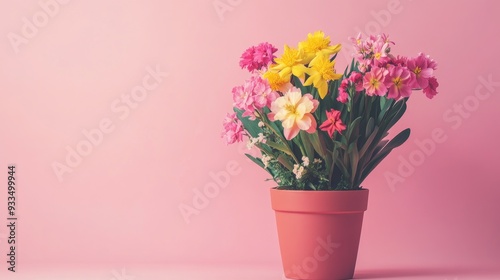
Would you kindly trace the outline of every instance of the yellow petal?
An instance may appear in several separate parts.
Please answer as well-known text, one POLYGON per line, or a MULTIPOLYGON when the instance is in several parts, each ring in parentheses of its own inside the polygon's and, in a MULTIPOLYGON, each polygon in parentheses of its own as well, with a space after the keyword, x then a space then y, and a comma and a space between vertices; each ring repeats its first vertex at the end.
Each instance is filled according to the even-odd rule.
POLYGON ((309 85, 313 84, 313 76, 309 76, 308 78, 303 85, 305 86, 309 86, 309 85))
POLYGON ((292 67, 292 74, 297 77, 303 79, 305 77, 305 73, 308 71, 306 67, 302 64, 299 64, 292 67))
POLYGON ((318 92, 320 96, 321 99, 324 99, 328 92, 328 83, 325 81, 321 83, 318 88, 318 92))

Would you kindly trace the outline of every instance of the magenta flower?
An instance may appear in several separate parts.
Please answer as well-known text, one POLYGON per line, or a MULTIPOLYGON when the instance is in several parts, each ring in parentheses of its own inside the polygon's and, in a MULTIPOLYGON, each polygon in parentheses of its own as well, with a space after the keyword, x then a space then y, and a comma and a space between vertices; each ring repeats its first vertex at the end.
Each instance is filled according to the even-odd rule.
POLYGON ((325 131, 330 135, 328 136, 333 137, 334 132, 337 131, 340 133, 344 130, 346 129, 346 127, 343 123, 340 117, 341 112, 333 109, 330 109, 332 110, 326 112, 326 115, 327 119, 321 124, 319 128, 323 131, 325 131))
POLYGON ((391 57, 391 62, 389 63, 395 66, 398 66, 407 67, 407 63, 408 59, 407 57, 401 56, 397 55, 399 56, 393 57, 391 57))
POLYGON ((275 57, 274 54, 277 50, 273 45, 265 42, 255 46, 253 46, 247 49, 242 55, 240 61, 240 66, 242 69, 246 69, 251 72, 262 69, 272 63, 275 57))
POLYGON ((342 103, 347 103, 349 96, 348 92, 347 91, 349 83, 349 80, 347 79, 343 79, 339 87, 339 94, 336 100, 342 103))
POLYGON ((387 88, 384 82, 388 73, 388 70, 384 68, 373 67, 370 72, 366 73, 363 79, 363 86, 366 91, 367 95, 371 96, 375 95, 382 96, 387 92, 387 88))
POLYGON ((387 98, 398 99, 401 97, 408 97, 412 94, 412 89, 413 81, 411 73, 407 68, 399 66, 392 66, 389 68, 389 72, 386 78, 386 83, 389 89, 389 92, 387 98))
POLYGON ((349 88, 350 90, 354 89, 356 92, 360 92, 364 90, 363 85, 363 77, 361 73, 357 72, 352 72, 349 77, 349 78, 342 80, 342 81, 339 87, 339 94, 336 100, 342 103, 347 103, 349 98, 349 94, 348 92, 349 88))
POLYGON ((428 56, 422 53, 418 53, 420 54, 415 58, 407 60, 407 65, 408 69, 412 72, 415 77, 415 82, 414 87, 423 88, 428 88, 429 78, 433 77, 433 72, 437 67, 437 63, 428 56))
POLYGON ((423 91, 429 99, 431 99, 438 93, 437 91, 437 87, 440 85, 435 77, 431 77, 428 81, 428 87, 424 88, 423 91))
POLYGON ((356 91, 359 92, 363 90, 364 89, 363 84, 363 77, 361 73, 357 72, 352 72, 350 76, 349 75, 349 80, 354 86, 356 91))
POLYGON ((237 118, 235 113, 228 113, 224 119, 223 124, 224 131, 223 132, 221 136, 227 145, 232 144, 236 142, 241 142, 243 138, 243 132, 244 134, 243 126, 242 122, 237 118))

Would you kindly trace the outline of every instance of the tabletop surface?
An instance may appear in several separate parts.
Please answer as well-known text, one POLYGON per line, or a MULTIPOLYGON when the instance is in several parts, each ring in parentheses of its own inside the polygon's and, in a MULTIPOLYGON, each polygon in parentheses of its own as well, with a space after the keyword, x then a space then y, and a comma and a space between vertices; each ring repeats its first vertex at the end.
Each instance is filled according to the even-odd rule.
MULTIPOLYGON (((169 279, 178 280, 258 280, 286 280, 279 265, 169 265, 165 266, 155 265, 136 265, 101 267, 86 267, 82 265, 78 267, 58 269, 53 267, 21 268, 15 273, 4 271, 0 272, 0 279, 13 280, 158 280, 165 280, 169 279)), ((433 279, 446 280, 489 279, 500 280, 500 265, 484 267, 475 266, 435 267, 422 267, 416 266, 400 266, 391 268, 383 267, 357 267, 354 279, 433 279)))

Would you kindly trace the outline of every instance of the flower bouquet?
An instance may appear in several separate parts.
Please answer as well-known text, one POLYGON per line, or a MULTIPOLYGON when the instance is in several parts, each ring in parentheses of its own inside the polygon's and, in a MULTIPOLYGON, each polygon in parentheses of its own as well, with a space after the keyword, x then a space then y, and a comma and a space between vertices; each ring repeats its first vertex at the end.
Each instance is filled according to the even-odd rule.
POLYGON ((334 68, 336 55, 341 49, 340 44, 332 45, 323 32, 317 30, 294 48, 285 45, 283 54, 278 59, 273 54, 278 50, 270 43, 263 43, 246 50, 241 57, 240 66, 251 72, 252 76, 242 85, 233 88, 234 113, 227 115, 223 123, 224 129, 223 137, 227 144, 242 141, 244 136, 248 137, 248 147, 257 147, 261 152, 261 157, 257 158, 247 154, 250 159, 269 173, 281 189, 308 190, 353 190, 361 188, 361 183, 392 150, 405 142, 410 134, 410 129, 405 129, 391 139, 387 138, 389 129, 405 114, 407 100, 414 90, 422 90, 429 99, 437 94, 438 83, 433 73, 437 65, 435 61, 422 53, 413 58, 392 55, 391 49, 394 44, 387 35, 351 38, 356 53, 351 65, 340 75, 334 68))
POLYGON ((278 186, 271 189, 271 203, 275 211, 283 265, 286 277, 296 279, 349 279, 353 277, 360 237, 363 215, 367 208, 368 192, 361 184, 374 169, 395 148, 401 145, 409 138, 410 129, 405 129, 391 138, 388 132, 405 113, 408 99, 414 90, 421 90, 430 99, 437 94, 438 81, 433 75, 438 63, 422 53, 413 58, 392 55, 394 43, 385 35, 351 38, 355 52, 352 61, 342 74, 335 72, 335 59, 341 48, 340 44, 332 45, 330 40, 321 30, 311 34, 296 47, 284 46, 283 54, 278 58, 274 54, 278 49, 268 43, 262 43, 246 50, 241 57, 240 66, 251 73, 251 77, 242 85, 232 88, 234 112, 227 115, 223 123, 224 131, 222 136, 227 144, 243 141, 244 137, 248 138, 248 148, 257 147, 260 151, 260 156, 245 155, 268 172, 278 186))

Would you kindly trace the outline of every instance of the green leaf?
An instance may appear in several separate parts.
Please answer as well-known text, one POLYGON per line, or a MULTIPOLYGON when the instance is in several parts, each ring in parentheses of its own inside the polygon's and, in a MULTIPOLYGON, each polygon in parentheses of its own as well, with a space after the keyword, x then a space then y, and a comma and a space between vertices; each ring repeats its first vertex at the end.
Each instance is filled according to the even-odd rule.
POLYGON ((405 112, 407 108, 406 102, 404 102, 399 110, 393 115, 388 124, 386 127, 386 131, 387 131, 394 126, 397 121, 402 117, 405 112))
POLYGON ((411 130, 409 129, 411 128, 408 128, 402 131, 391 140, 387 144, 383 149, 391 149, 391 150, 403 144, 409 138, 411 130))
MULTIPOLYGON (((373 141, 377 135, 378 133, 378 127, 375 127, 368 138, 363 145, 359 153, 359 157, 362 158, 363 158, 368 149, 372 146, 374 146, 376 145, 373 145, 373 141)), ((372 118, 371 120, 373 120, 372 118)))
POLYGON ((334 144, 338 147, 345 151, 348 149, 346 144, 338 141, 333 141, 334 144))
POLYGON ((381 111, 383 111, 385 107, 387 99, 385 97, 381 97, 380 100, 380 107, 381 111))
POLYGON ((292 83, 295 87, 300 89, 302 93, 303 94, 311 92, 311 87, 313 86, 304 86, 298 77, 292 75, 291 81, 292 83))
POLYGON ((262 163, 261 159, 256 158, 251 155, 246 153, 245 155, 251 160, 258 165, 263 168, 266 169, 264 164, 262 163))
POLYGON ((325 158, 326 154, 326 147, 324 147, 321 141, 320 142, 318 131, 314 132, 316 133, 310 134, 306 134, 315 151, 323 158, 325 158))
POLYGON ((304 134, 310 134, 304 131, 302 131, 299 133, 302 141, 302 144, 306 153, 306 156, 311 160, 315 159, 314 158, 314 148, 308 136, 304 134))
POLYGON ((279 155, 277 159, 278 161, 279 162, 286 168, 290 171, 293 171, 293 164, 287 159, 286 158, 284 155, 279 155))
POLYGON ((292 152, 289 150, 287 146, 281 143, 277 143, 269 140, 267 140, 265 144, 272 148, 273 148, 287 154, 291 156, 294 156, 292 152))
POLYGON ((373 131, 374 127, 374 119, 371 117, 370 117, 366 126, 365 135, 366 136, 371 135, 373 131))
POLYGON ((271 129, 275 131, 275 135, 277 133, 282 133, 279 135, 276 136, 283 136, 283 130, 282 125, 278 125, 278 122, 274 121, 270 121, 267 115, 271 112, 270 111, 267 107, 264 107, 262 110, 262 116, 264 120, 264 122, 268 124, 271 128, 271 129))
POLYGON ((339 53, 335 53, 330 59, 330 62, 336 59, 336 58, 338 54, 339 53))
POLYGON ((273 153, 269 146, 268 146, 264 143, 257 143, 254 145, 258 148, 263 152, 269 155, 272 155, 273 153))
POLYGON ((401 145, 409 138, 410 134, 410 129, 408 128, 401 132, 380 149, 379 151, 375 152, 372 158, 365 167, 361 176, 359 184, 363 183, 362 182, 377 165, 395 148, 401 145))
POLYGON ((348 139, 349 142, 352 142, 351 137, 353 133, 357 136, 358 126, 360 122, 362 119, 361 115, 360 117, 358 117, 353 121, 349 124, 347 126, 347 133, 345 134, 345 138, 348 139))
POLYGON ((405 99, 401 99, 390 106, 389 107, 383 115, 383 117, 379 122, 382 131, 388 131, 389 129, 388 125, 394 117, 401 109, 405 103, 405 99))
POLYGON ((245 129, 253 138, 258 137, 258 134, 262 132, 262 130, 258 125, 259 120, 251 120, 247 117, 242 117, 243 111, 236 108, 234 108, 234 110, 239 120, 242 122, 245 129))
POLYGON ((377 158, 369 162, 365 168, 364 169, 360 177, 359 182, 360 185, 366 178, 374 169, 390 152, 389 150, 378 154, 377 158))
POLYGON ((394 99, 388 99, 384 97, 381 97, 380 100, 381 104, 383 102, 384 104, 380 106, 380 114, 378 115, 377 122, 380 123, 389 110, 389 109, 394 103, 394 99), (381 100, 383 99, 384 101, 381 100))
POLYGON ((345 177, 348 178, 350 177, 350 173, 348 171, 341 158, 335 153, 334 157, 334 161, 335 165, 339 168, 345 177))
POLYGON ((354 144, 350 152, 351 173, 351 182, 353 187, 357 187, 355 182, 356 178, 357 171, 359 159, 358 149, 356 143, 352 143, 354 144))

